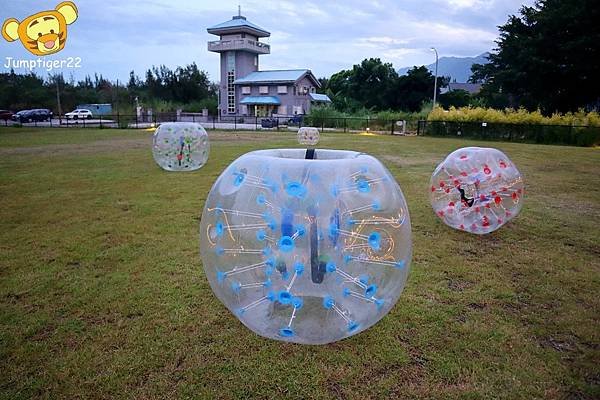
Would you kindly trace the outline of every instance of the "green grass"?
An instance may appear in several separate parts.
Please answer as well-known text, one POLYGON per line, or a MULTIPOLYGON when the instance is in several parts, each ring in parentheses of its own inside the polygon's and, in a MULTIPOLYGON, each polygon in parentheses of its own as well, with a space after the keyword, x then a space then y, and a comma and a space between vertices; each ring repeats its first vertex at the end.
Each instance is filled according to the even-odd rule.
POLYGON ((126 130, 1 128, 0 133, 0 398, 260 398, 318 399, 423 398, 598 398, 600 394, 600 149, 425 138, 323 134, 320 147, 363 150, 381 158, 400 184, 408 201, 413 228, 414 256, 406 289, 391 312, 371 329, 345 340, 325 346, 301 346, 263 339, 247 329, 214 297, 204 275, 198 252, 198 225, 205 198, 214 180, 231 161, 247 151, 267 147, 297 147, 293 133, 209 133, 212 137, 210 162, 196 173, 165 173, 155 165, 150 152, 151 132, 126 130), (526 177, 527 193, 521 214, 501 230, 483 237, 457 232, 443 225, 431 210, 427 196, 428 179, 436 164, 454 148, 480 144, 497 147, 508 154, 526 177))

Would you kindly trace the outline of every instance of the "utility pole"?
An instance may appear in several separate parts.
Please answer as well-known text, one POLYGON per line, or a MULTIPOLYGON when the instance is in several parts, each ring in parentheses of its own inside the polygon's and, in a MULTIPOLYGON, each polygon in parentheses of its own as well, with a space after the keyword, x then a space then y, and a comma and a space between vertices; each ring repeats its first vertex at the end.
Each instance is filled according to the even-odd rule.
POLYGON ((436 105, 437 92, 437 88, 438 68, 438 53, 436 49, 437 48, 431 47, 431 50, 435 52, 436 59, 435 66, 435 73, 434 84, 433 103, 433 109, 435 109, 436 105))

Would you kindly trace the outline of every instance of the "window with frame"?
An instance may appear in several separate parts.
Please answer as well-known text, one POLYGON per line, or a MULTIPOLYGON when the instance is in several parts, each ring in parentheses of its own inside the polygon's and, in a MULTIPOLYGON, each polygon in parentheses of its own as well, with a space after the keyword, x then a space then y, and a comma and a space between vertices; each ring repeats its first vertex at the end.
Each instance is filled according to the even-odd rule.
POLYGON ((278 86, 277 89, 277 93, 280 94, 287 94, 287 88, 288 90, 287 86, 283 85, 284 86, 278 86))
POLYGON ((269 93, 269 89, 268 86, 260 86, 259 89, 259 93, 262 94, 267 94, 269 93))
POLYGON ((227 103, 228 107, 227 108, 229 113, 235 113, 235 87, 233 83, 235 79, 235 72, 233 71, 228 71, 227 76, 227 103))
POLYGON ((243 86, 242 89, 242 94, 251 94, 251 87, 249 86, 243 86))

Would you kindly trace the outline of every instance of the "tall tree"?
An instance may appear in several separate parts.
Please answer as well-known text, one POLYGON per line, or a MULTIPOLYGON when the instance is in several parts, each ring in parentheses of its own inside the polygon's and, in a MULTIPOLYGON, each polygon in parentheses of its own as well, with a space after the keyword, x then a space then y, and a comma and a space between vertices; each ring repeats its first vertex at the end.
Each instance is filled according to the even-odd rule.
POLYGON ((472 81, 484 81, 484 93, 495 94, 502 93, 509 101, 512 106, 522 106, 532 109, 540 107, 545 113, 570 111, 593 104, 598 104, 600 96, 600 2, 596 0, 538 0, 533 7, 523 6, 520 10, 520 16, 511 15, 506 24, 499 27, 500 34, 495 51, 489 56, 490 64, 483 66, 474 64, 472 81))

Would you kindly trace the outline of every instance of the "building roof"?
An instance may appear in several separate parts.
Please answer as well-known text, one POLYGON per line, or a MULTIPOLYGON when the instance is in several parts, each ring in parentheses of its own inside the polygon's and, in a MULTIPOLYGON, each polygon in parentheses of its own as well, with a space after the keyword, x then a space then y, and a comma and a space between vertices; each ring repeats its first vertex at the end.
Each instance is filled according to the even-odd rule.
POLYGON ((208 33, 217 35, 221 35, 225 34, 232 33, 244 32, 252 34, 258 37, 269 37, 271 33, 264 29, 248 21, 244 16, 239 15, 237 16, 233 16, 231 20, 222 23, 211 27, 207 29, 208 33))
POLYGON ((327 95, 323 94, 314 93, 310 93, 309 96, 310 96, 312 101, 317 102, 323 102, 330 103, 332 102, 330 98, 327 95))
POLYGON ((240 104, 251 105, 279 105, 282 103, 277 96, 245 96, 240 102, 240 104))
POLYGON ((296 82, 304 76, 308 74, 317 86, 320 86, 318 80, 313 76, 311 71, 307 69, 296 69, 292 70, 281 70, 259 71, 253 72, 246 76, 238 79, 234 81, 234 84, 247 84, 270 83, 281 83, 296 82))

